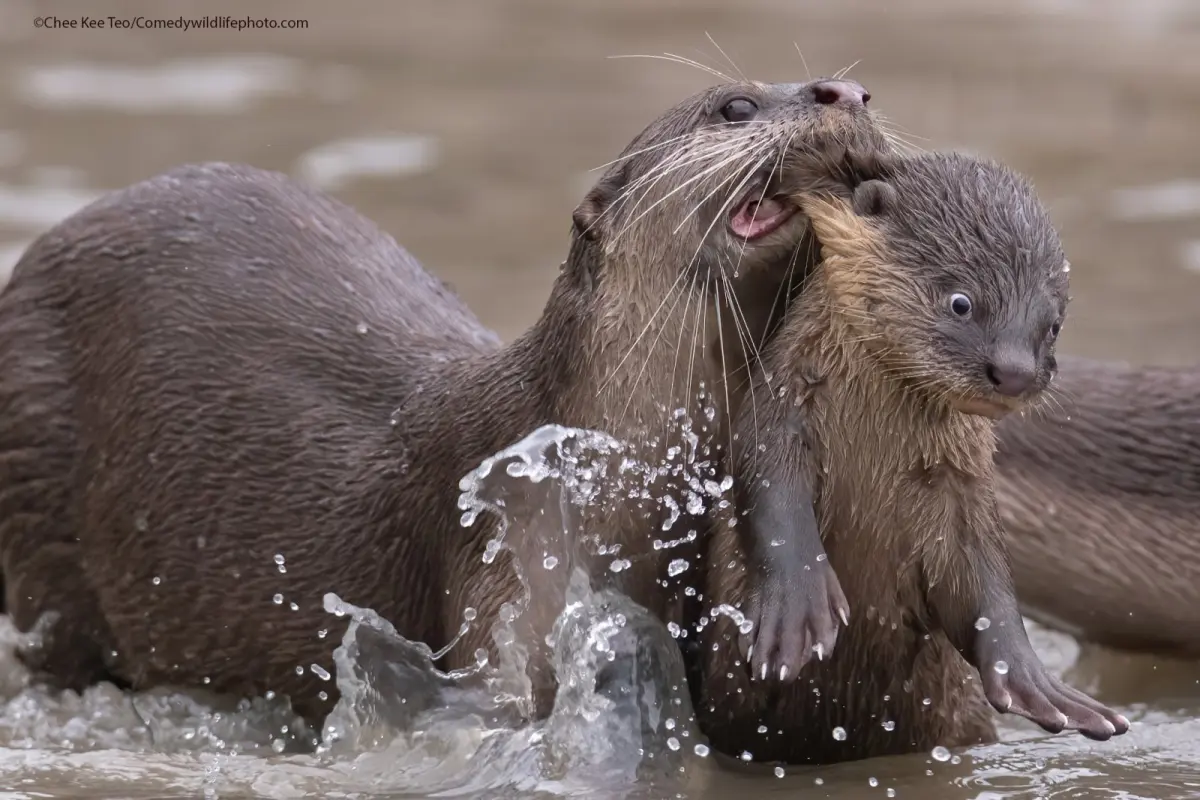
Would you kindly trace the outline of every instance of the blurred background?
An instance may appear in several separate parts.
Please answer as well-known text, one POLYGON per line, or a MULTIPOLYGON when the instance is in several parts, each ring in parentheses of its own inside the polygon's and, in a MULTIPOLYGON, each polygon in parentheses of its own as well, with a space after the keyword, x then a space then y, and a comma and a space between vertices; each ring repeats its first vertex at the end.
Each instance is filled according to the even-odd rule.
POLYGON ((4 275, 31 238, 95 196, 186 161, 235 160, 290 173, 333 192, 372 218, 461 293, 485 322, 510 339, 536 318, 566 247, 570 212, 602 166, 663 109, 716 80, 701 70, 661 60, 612 56, 673 53, 758 80, 793 81, 845 68, 873 93, 873 103, 925 148, 956 148, 1003 159, 1033 177, 1063 232, 1071 260, 1074 302, 1063 348, 1092 355, 1167 363, 1192 360, 1200 329, 1200 5, 1192 0, 470 0, 254 0, 55 2, 0 0, 0 270, 4 275), (306 30, 37 30, 35 16, 172 17, 206 14, 306 20, 306 30))

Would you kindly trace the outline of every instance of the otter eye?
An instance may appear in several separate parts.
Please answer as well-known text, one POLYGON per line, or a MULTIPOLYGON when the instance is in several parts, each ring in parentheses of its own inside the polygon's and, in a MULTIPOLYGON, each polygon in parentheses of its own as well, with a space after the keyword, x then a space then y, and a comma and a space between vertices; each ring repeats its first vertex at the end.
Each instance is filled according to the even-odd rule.
POLYGON ((1057 338, 1061 330, 1061 322, 1057 321, 1052 324, 1050 329, 1051 339, 1057 338))
POLYGON ((969 297, 961 293, 953 293, 950 298, 950 307, 952 312, 959 317, 966 317, 971 313, 972 307, 972 303, 969 297))
POLYGON ((751 100, 744 98, 737 98, 730 101, 723 106, 721 111, 722 116, 729 122, 738 122, 749 121, 755 117, 759 109, 757 105, 751 100))

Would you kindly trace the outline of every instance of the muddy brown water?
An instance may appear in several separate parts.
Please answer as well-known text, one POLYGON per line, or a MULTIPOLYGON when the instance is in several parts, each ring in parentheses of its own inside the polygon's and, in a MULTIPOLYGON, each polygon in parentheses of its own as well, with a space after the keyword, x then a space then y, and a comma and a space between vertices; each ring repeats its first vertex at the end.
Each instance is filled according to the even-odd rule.
MULTIPOLYGON (((962 149, 1003 159, 1033 177, 1059 224, 1071 259, 1074 302, 1062 349, 1093 356, 1163 363, 1193 362, 1200 329, 1200 5, 1188 0, 738 0, 406 0, 138 2, 0 2, 0 277, 32 237, 93 197, 185 161, 229 160, 282 170, 325 187, 373 218, 460 292, 485 322, 511 338, 537 316, 566 245, 569 215, 594 173, 662 109, 712 81, 703 71, 660 60, 614 56, 671 52, 764 80, 798 80, 846 67, 873 92, 873 103, 922 147, 962 149), (245 15, 307 20, 305 30, 75 30, 34 27, 38 16, 148 18, 245 15)), ((1042 631, 1038 646, 1076 682, 1127 710, 1139 723, 1123 741, 1097 745, 1013 727, 1008 737, 1023 740, 965 756, 959 765, 917 756, 765 778, 714 774, 704 795, 851 797, 1200 797, 1200 666, 1098 652, 1042 631)), ((125 750, 87 750, 77 738, 36 735, 38 709, 13 699, 0 708, 0 797, 108 797, 141 792, 136 734, 125 750)), ((7 654, 0 656, 0 701, 16 695, 21 677, 7 654)), ((165 768, 146 755, 146 775, 165 768)))

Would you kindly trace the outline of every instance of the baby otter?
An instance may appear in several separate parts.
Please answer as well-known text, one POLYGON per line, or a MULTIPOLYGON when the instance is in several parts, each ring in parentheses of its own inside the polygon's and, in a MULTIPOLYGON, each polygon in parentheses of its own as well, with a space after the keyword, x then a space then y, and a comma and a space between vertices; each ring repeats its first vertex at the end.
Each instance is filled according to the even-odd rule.
MULTIPOLYGON (((802 655, 780 667, 785 681, 764 680, 761 638, 753 650, 755 677, 731 653, 736 630, 726 616, 709 626, 698 715, 713 744, 728 752, 750 751, 758 761, 829 762, 990 741, 997 735, 985 698, 998 710, 1021 714, 1053 733, 1070 727, 1099 740, 1126 731, 1124 718, 1047 674, 1027 639, 1015 598, 993 486, 994 420, 1026 404, 1045 388, 1055 371, 1055 342, 1068 305, 1066 263, 1058 235, 1027 181, 1000 164, 943 154, 878 163, 874 175, 854 188, 852 199, 810 195, 799 200, 822 247, 822 258, 763 355, 763 383, 771 388, 775 402, 757 405, 758 434, 771 444, 743 454, 741 475, 758 475, 747 487, 748 533, 726 528, 714 534, 708 595, 719 602, 745 602, 758 582, 748 578, 742 553, 760 561, 771 547, 804 553, 810 561, 800 573, 782 578, 791 595, 807 599, 812 623, 793 631, 765 657, 802 655), (836 615, 845 622, 842 632, 824 621, 836 615)), ((753 437, 752 420, 743 414, 741 427, 753 437)))
MULTIPOLYGON (((336 702, 332 655, 343 627, 321 607, 326 591, 378 612, 406 636, 440 650, 453 639, 470 608, 474 622, 441 664, 451 669, 475 664, 477 651, 495 651, 491 630, 504 605, 525 595, 507 552, 491 563, 482 558, 498 527, 492 514, 461 528, 457 481, 487 457, 548 423, 599 429, 635 445, 634 457, 656 465, 685 435, 667 428, 671 410, 683 408, 697 420, 711 407, 699 389, 720 401, 718 421, 732 417, 747 368, 792 266, 808 263, 807 225, 787 196, 821 187, 827 161, 851 144, 872 150, 889 146, 866 106, 867 92, 852 81, 818 80, 802 84, 728 83, 700 92, 664 113, 631 142, 575 210, 568 253, 539 320, 507 346, 395 241, 346 205, 280 175, 240 165, 187 165, 108 195, 47 231, 27 250, 0 298, 0 560, 8 609, 23 630, 48 611, 58 619, 26 661, 46 681, 77 689, 105 677, 139 689, 168 684, 252 697, 273 689, 314 723, 336 702)), ((698 521, 683 514, 664 535, 668 511, 631 501, 583 519, 581 537, 618 545, 633 565, 618 576, 627 595, 666 619, 683 593, 663 586, 666 552, 651 548, 655 536, 679 538, 698 521)), ((547 590, 523 613, 536 715, 549 711, 556 686, 544 640, 563 605, 547 590)), ((720 422, 699 434, 702 447, 725 440, 720 422)), ((538 542, 513 541, 513 551, 532 550, 538 542)))

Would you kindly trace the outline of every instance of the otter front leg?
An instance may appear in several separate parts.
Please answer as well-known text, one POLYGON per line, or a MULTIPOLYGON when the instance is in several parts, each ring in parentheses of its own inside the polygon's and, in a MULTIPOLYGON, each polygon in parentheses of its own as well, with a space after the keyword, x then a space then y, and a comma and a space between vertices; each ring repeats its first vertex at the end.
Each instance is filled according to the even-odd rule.
POLYGON ((982 530, 968 532, 960 541, 961 546, 942 572, 946 579, 933 585, 927 592, 931 608, 951 642, 979 672, 986 697, 999 712, 1019 714, 1053 733, 1072 728, 1089 738, 1103 741, 1127 731, 1130 724, 1123 716, 1049 674, 1034 651, 1026 633, 1018 607, 998 517, 993 504, 987 519, 980 523, 982 530))
MULTIPOLYGON (((814 656, 819 660, 830 654, 836 642, 839 621, 848 625, 849 605, 825 553, 813 505, 814 458, 805 436, 803 409, 773 398, 763 412, 778 423, 764 425, 762 435, 768 442, 765 451, 755 447, 750 456, 741 458, 745 480, 742 494, 748 514, 739 531, 751 565, 750 594, 745 611, 754 628, 740 638, 743 654, 753 677, 766 680, 769 675, 783 682, 791 681, 814 656)), ((749 446, 754 446, 753 428, 741 425, 740 438, 749 446)))

